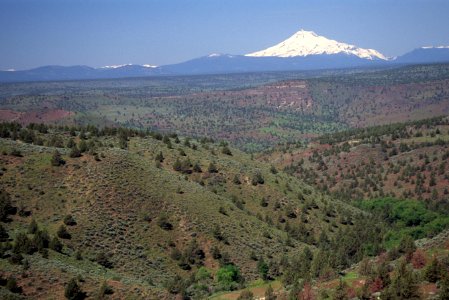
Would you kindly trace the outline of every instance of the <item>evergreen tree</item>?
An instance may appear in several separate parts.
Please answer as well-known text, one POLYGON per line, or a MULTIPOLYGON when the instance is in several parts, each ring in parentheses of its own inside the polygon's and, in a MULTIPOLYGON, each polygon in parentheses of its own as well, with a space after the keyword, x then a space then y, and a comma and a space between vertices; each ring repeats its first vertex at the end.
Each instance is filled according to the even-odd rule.
POLYGON ((173 165, 173 170, 178 171, 176 172, 180 172, 182 169, 182 165, 180 160, 178 159, 177 158, 173 165))
POLYGON ((58 228, 57 233, 58 237, 64 239, 70 239, 71 237, 70 233, 69 233, 64 225, 62 225, 58 228))
POLYGON ((99 252, 96 257, 95 260, 96 262, 106 268, 113 268, 113 264, 108 258, 105 252, 99 252))
POLYGON ((385 299, 411 300, 416 299, 416 300, 421 299, 418 283, 417 279, 413 271, 407 264, 406 260, 402 259, 397 267, 395 271, 395 275, 393 278, 392 282, 385 293, 385 299))
POLYGON ((441 277, 441 268, 439 260, 435 257, 434 256, 431 262, 426 268, 424 271, 424 278, 428 281, 434 283, 436 283, 441 277))
POLYGON ((35 252, 36 251, 36 247, 34 246, 32 242, 25 233, 19 232, 16 236, 14 242, 13 252, 17 254, 22 253, 27 254, 31 254, 35 252))
POLYGON ((213 246, 211 250, 211 254, 214 259, 220 259, 222 256, 220 250, 217 246, 213 246))
POLYGON ((74 219, 72 215, 67 215, 65 216, 63 221, 65 225, 69 226, 73 226, 77 224, 76 220, 74 219))
POLYGON ((50 240, 49 236, 47 232, 43 230, 38 230, 34 235, 32 242, 37 248, 38 251, 42 252, 42 250, 49 247, 50 240))
POLYGON ((67 143, 66 146, 66 148, 70 149, 74 147, 75 145, 76 147, 76 145, 75 141, 71 138, 70 138, 67 143))
POLYGON ((28 226, 28 233, 31 234, 35 234, 38 229, 38 226, 34 218, 33 218, 28 226))
POLYGON ((62 253, 63 245, 57 237, 56 236, 52 238, 49 244, 49 248, 53 250, 54 251, 62 253))
POLYGON ((3 226, 3 225, 0 224, 0 242, 4 242, 8 241, 9 235, 6 230, 3 226))
POLYGON ((440 282, 439 296, 438 299, 441 300, 449 300, 449 275, 447 274, 445 274, 440 282))
POLYGON ((64 295, 67 299, 72 300, 76 300, 83 299, 86 297, 85 296, 78 284, 76 279, 74 278, 72 278, 67 285, 65 289, 64 295))
POLYGON ((209 173, 218 173, 218 170, 215 164, 216 163, 211 162, 209 165, 208 170, 209 173))
POLYGON ((196 162, 193 167, 193 171, 197 173, 201 173, 202 171, 201 167, 199 163, 200 162, 196 162))
POLYGON ((252 184, 255 186, 259 184, 264 184, 264 179, 261 173, 260 172, 256 172, 253 177, 252 180, 252 184))
POLYGON ((76 146, 72 147, 70 152, 69 155, 72 158, 77 158, 81 156, 81 153, 77 146, 75 145, 76 146))
POLYGON ((267 288, 265 292, 265 300, 276 300, 277 297, 275 296, 274 291, 271 285, 271 283, 267 288))
POLYGON ((23 290, 17 285, 17 280, 13 277, 12 276, 8 278, 6 284, 6 288, 13 293, 19 293, 23 290))
POLYGON ((232 156, 232 153, 228 146, 224 146, 222 149, 222 153, 226 155, 232 156))
POLYGON ((65 164, 65 160, 64 160, 59 152, 60 151, 55 150, 52 156, 51 161, 51 165, 54 166, 60 166, 65 164))
POLYGON ((349 299, 347 293, 347 286, 345 282, 344 283, 342 279, 340 279, 339 284, 336 289, 335 292, 333 299, 336 300, 345 300, 349 299))
POLYGON ((268 279, 269 266, 268 265, 263 259, 262 257, 258 262, 257 267, 257 269, 262 279, 265 281, 268 279))
POLYGON ((155 160, 156 161, 163 163, 161 162, 163 162, 165 158, 164 157, 162 151, 161 151, 156 155, 155 160))
POLYGON ((78 145, 78 148, 81 153, 87 152, 88 150, 88 146, 85 140, 83 139, 82 138, 78 145))
POLYGON ((8 193, 7 194, 4 190, 0 190, 0 221, 4 222, 7 221, 8 217, 8 215, 15 213, 14 208, 11 203, 10 197, 8 193))

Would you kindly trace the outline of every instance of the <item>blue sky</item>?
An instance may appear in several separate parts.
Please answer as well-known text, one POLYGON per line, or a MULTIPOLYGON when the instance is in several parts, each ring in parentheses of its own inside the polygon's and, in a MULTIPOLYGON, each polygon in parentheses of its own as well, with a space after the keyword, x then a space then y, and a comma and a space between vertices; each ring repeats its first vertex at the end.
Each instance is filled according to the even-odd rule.
POLYGON ((443 0, 241 0, 0 0, 0 69, 23 69, 50 64, 99 66, 128 63, 161 65, 179 62, 215 52, 237 54, 242 54, 262 49, 280 42, 300 29, 312 30, 323 36, 367 48, 373 48, 389 56, 397 56, 417 47, 429 45, 449 45, 449 0, 443 0))

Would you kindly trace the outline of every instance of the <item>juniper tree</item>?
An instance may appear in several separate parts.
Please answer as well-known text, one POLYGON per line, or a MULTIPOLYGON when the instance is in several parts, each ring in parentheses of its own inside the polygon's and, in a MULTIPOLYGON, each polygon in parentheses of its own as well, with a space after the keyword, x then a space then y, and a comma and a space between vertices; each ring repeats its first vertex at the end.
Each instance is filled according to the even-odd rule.
POLYGON ((58 150, 55 150, 52 156, 51 161, 51 165, 54 166, 60 166, 65 164, 65 161, 62 157, 58 150))

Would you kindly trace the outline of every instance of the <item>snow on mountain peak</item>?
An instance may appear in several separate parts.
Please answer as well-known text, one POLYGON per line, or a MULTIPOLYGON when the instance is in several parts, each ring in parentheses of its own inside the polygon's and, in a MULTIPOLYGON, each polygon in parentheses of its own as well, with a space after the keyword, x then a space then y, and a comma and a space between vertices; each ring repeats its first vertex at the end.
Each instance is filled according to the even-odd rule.
POLYGON ((111 65, 100 67, 100 69, 115 69, 120 68, 125 66, 129 66, 133 64, 121 64, 119 65, 111 65))
POLYGON ((449 46, 423 46, 425 47, 420 47, 423 49, 449 49, 449 46))
POLYGON ((284 41, 278 44, 263 50, 247 54, 246 56, 262 57, 265 56, 288 57, 302 56, 326 54, 338 54, 342 53, 350 55, 355 55, 361 58, 372 60, 377 59, 386 60, 387 58, 376 50, 359 48, 353 45, 338 42, 319 35, 312 31, 300 30, 284 41))
MULTIPOLYGON (((110 65, 101 67, 98 69, 118 69, 124 67, 132 66, 136 66, 136 65, 130 64, 121 64, 117 65, 110 65)), ((139 66, 142 66, 140 67, 151 68, 157 68, 157 66, 156 65, 144 64, 139 66)), ((140 65, 137 65, 138 66, 140 65)))
POLYGON ((219 53, 212 53, 210 54, 206 57, 211 58, 222 57, 233 58, 234 56, 234 55, 219 53))

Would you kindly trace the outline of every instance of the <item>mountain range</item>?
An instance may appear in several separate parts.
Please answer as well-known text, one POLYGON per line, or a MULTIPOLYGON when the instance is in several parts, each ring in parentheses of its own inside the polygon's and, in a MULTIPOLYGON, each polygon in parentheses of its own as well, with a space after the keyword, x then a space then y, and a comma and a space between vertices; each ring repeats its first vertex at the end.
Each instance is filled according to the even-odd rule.
POLYGON ((13 71, 0 71, 0 82, 42 81, 57 80, 70 80, 99 79, 169 75, 219 74, 224 73, 238 73, 268 71, 284 71, 325 69, 387 66, 397 64, 414 64, 444 62, 449 62, 449 46, 427 47, 418 48, 399 57, 389 58, 374 49, 366 49, 329 39, 318 35, 312 31, 300 30, 289 38, 271 47, 255 52, 242 55, 218 54, 216 53, 175 64, 161 66, 145 65, 135 65, 131 64, 94 68, 86 66, 45 66, 29 70, 13 71))

